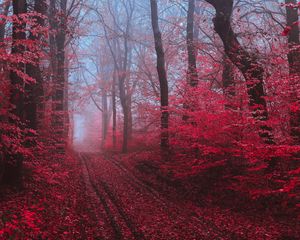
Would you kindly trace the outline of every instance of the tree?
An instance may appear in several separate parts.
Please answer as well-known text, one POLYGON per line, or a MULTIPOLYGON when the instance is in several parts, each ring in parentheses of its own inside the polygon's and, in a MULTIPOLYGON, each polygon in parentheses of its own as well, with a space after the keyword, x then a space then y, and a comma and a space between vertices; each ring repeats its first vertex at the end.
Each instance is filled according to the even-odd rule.
MULTIPOLYGON (((9 10, 10 4, 11 6, 11 1, 9 0, 4 1, 1 5, 1 15, 4 15, 2 16, 7 17, 9 10)), ((5 36, 5 32, 6 20, 4 17, 2 20, 1 18, 0 31, 0 42, 2 43, 5 36)))
MULTIPOLYGON (((19 136, 21 139, 24 137, 21 129, 24 129, 24 91, 23 87, 24 83, 24 79, 20 75, 20 73, 25 73, 25 65, 21 58, 17 63, 13 64, 12 69, 9 76, 10 78, 11 91, 10 92, 10 112, 9 123, 14 126, 21 131, 19 136)), ((27 4, 26 0, 13 0, 13 14, 20 20, 20 24, 17 20, 13 21, 12 32, 12 43, 11 54, 14 55, 19 56, 23 55, 26 50, 25 46, 23 45, 22 41, 26 40, 26 34, 25 30, 26 26, 26 22, 22 18, 27 11, 27 4)), ((24 156, 20 150, 16 148, 15 153, 10 153, 5 156, 5 169, 3 179, 7 182, 12 184, 18 187, 22 187, 22 173, 24 156)))
POLYGON ((50 38, 51 59, 53 79, 53 96, 52 121, 52 125, 54 133, 54 137, 56 145, 56 150, 61 153, 64 153, 66 145, 66 135, 67 128, 65 125, 65 114, 66 109, 65 102, 66 77, 65 58, 65 48, 67 33, 67 0, 62 0, 58 2, 58 7, 56 6, 58 1, 54 0, 50 0, 50 22, 51 28, 53 32, 50 38))
POLYGON ((157 70, 160 86, 160 91, 161 113, 161 144, 160 142, 162 152, 166 154, 169 150, 169 135, 168 131, 169 121, 169 114, 168 107, 169 103, 168 92, 168 84, 166 71, 165 66, 165 58, 162 39, 158 21, 158 9, 156 0, 150 0, 151 10, 151 16, 152 28, 154 37, 155 47, 157 58, 157 70))
POLYGON ((113 149, 116 149, 117 139, 116 135, 117 125, 117 114, 116 97, 116 69, 114 69, 113 72, 113 78, 111 90, 112 94, 111 98, 112 100, 112 116, 113 120, 112 129, 112 133, 113 149))
MULTIPOLYGON (((96 11, 103 26, 106 43, 109 47, 110 52, 113 60, 114 70, 113 79, 118 87, 120 101, 123 113, 123 131, 122 152, 125 153, 128 151, 128 142, 131 137, 132 129, 132 121, 131 100, 132 90, 133 88, 130 83, 130 71, 132 62, 131 61, 132 44, 130 43, 130 39, 132 28, 132 23, 134 11, 135 10, 134 1, 127 1, 126 3, 122 0, 121 4, 124 9, 124 17, 123 14, 118 15, 117 13, 119 5, 115 3, 107 3, 107 6, 109 14, 109 20, 113 23, 109 24, 105 19, 105 17, 100 11, 96 11), (125 18, 120 19, 121 16, 125 18)), ((112 83, 113 113, 113 143, 115 146, 116 136, 116 113, 115 106, 116 108, 115 100, 116 92, 114 83, 112 83)))
POLYGON ((188 77, 188 81, 189 85, 193 87, 197 86, 198 82, 197 64, 196 59, 196 54, 194 34, 194 22, 195 4, 195 0, 189 0, 188 4, 187 25, 187 33, 186 40, 187 44, 188 60, 188 72, 187 70, 188 77))
MULTIPOLYGON (((43 87, 43 81, 42 72, 40 68, 40 59, 38 59, 35 62, 26 66, 26 71, 28 75, 33 79, 33 82, 26 84, 25 90, 26 94, 25 101, 25 117, 29 128, 37 130, 39 118, 38 113, 39 111, 41 114, 44 109, 43 104, 43 94, 44 96, 43 87)), ((47 11, 48 7, 45 0, 35 0, 34 5, 34 14, 37 14, 33 18, 33 20, 38 27, 45 27, 45 18, 47 11)), ((40 44, 42 43, 42 37, 43 37, 41 33, 31 32, 29 38, 32 42, 36 42, 40 44)))
MULTIPOLYGON (((0 46, 2 49, 1 54, 7 54, 5 47, 5 31, 9 9, 11 5, 11 1, 9 0, 7 0, 1 4, 1 13, 2 17, 0 20, 1 21, 0 26, 0 46)), ((1 60, 0 62, 0 66, 1 76, 3 80, 8 78, 8 72, 7 65, 8 65, 6 61, 1 60)), ((5 101, 4 97, 5 95, 3 91, 4 89, 5 81, 2 81, 1 87, 0 90, 1 97, 0 102, 1 100, 0 109, 3 108, 7 101, 5 101)), ((0 115, 0 121, 4 121, 5 117, 5 116, 0 115)))
POLYGON ((291 105, 296 107, 292 109, 291 108, 290 119, 291 134, 294 144, 300 145, 300 96, 299 92, 300 82, 300 49, 298 13, 297 2, 296 0, 285 0, 286 6, 286 16, 287 28, 289 29, 288 34, 288 47, 289 45, 288 60, 290 77, 291 95, 291 105))
MULTIPOLYGON (((1 102, 0 106, 0 110, 6 109, 7 107, 7 100, 6 95, 4 91, 5 86, 7 85, 5 79, 9 78, 8 77, 7 71, 8 72, 7 68, 7 64, 3 61, 1 59, 0 64, 0 68, 1 72, 2 82, 0 85, 0 102, 1 102)), ((5 35, 6 20, 9 10, 10 4, 11 6, 11 1, 5 1, 5 2, 1 4, 1 15, 4 16, 1 20, 0 29, 0 44, 3 49, 5 45, 4 41, 5 35)), ((4 157, 1 151, 0 152, 0 184, 5 170, 5 166, 4 157)), ((4 113, 0 114, 0 126, 4 125, 7 120, 7 115, 6 117, 4 113)), ((0 142, 3 142, 2 137, 3 131, 4 133, 3 129, 0 129, 0 142)), ((4 148, 3 147, 0 143, 0 149, 4 148)))
POLYGON ((233 99, 236 94, 235 89, 234 69, 234 67, 230 60, 228 58, 226 54, 224 54, 223 61, 222 66, 223 64, 222 81, 224 95, 227 101, 226 105, 225 103, 225 108, 228 109, 234 109, 236 108, 234 105, 233 99))
POLYGON ((265 143, 273 144, 274 142, 270 127, 263 123, 268 120, 267 104, 265 98, 266 94, 265 93, 263 80, 264 78, 264 69, 258 61, 256 56, 246 51, 238 40, 231 25, 231 19, 233 8, 233 0, 224 1, 214 0, 205 0, 215 8, 216 14, 213 21, 215 30, 220 37, 223 43, 225 51, 232 63, 236 65, 243 75, 246 81, 248 95, 249 97, 249 103, 254 119, 261 123, 259 134, 265 143))

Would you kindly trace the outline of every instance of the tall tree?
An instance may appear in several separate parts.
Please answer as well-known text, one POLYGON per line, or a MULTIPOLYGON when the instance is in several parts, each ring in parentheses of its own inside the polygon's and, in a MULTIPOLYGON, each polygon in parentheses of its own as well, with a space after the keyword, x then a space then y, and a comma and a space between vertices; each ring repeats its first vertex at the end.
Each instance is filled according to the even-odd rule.
MULTIPOLYGON (((7 19, 8 14, 11 3, 11 1, 9 0, 5 0, 0 6, 0 13, 2 16, 0 20, 0 47, 1 47, 3 52, 6 52, 5 41, 4 42, 6 32, 5 31, 6 27, 7 19)), ((5 61, 1 60, 0 63, 0 70, 2 81, 2 85, 3 83, 3 77, 8 78, 8 73, 7 64, 5 61)), ((4 99, 1 98, 0 109, 4 107, 5 103, 4 99)), ((0 121, 4 120, 5 118, 4 116, 0 115, 0 121)), ((0 93, 3 97, 4 96, 2 90, 4 89, 0 89, 0 93)))
MULTIPOLYGON (((9 8, 11 4, 11 0, 7 0, 1 4, 1 14, 5 17, 1 18, 0 29, 0 41, 1 47, 4 47, 5 30, 6 24, 6 17, 8 16, 9 8)), ((4 171, 5 164, 4 163, 4 157, 0 151, 0 183, 1 183, 4 171)), ((2 79, 2 83, 4 82, 3 80, 3 76, 5 76, 6 78, 7 72, 6 65, 4 61, 0 61, 0 70, 2 79)), ((0 91, 1 96, 0 110, 7 106, 6 102, 8 101, 4 101, 4 97, 2 96, 5 96, 1 88, 0 91)), ((0 125, 8 120, 4 114, 0 114, 0 125)), ((4 142, 2 140, 2 135, 3 131, 4 130, 0 129, 0 142, 4 142)))
POLYGON ((108 97, 108 79, 110 78, 111 74, 111 67, 112 66, 107 63, 107 57, 109 53, 107 49, 103 49, 104 54, 100 54, 100 61, 98 61, 97 66, 97 73, 101 80, 100 79, 101 89, 101 98, 102 106, 101 110, 102 122, 102 136, 101 147, 103 148, 105 145, 107 138, 109 123, 109 113, 108 102, 109 104, 108 97), (100 72, 100 67, 98 66, 101 66, 102 74, 100 72))
MULTIPOLYGON (((131 98, 130 96, 131 92, 131 88, 129 82, 129 73, 131 66, 130 56, 131 56, 132 47, 130 43, 130 36, 132 29, 132 23, 134 11, 135 10, 134 1, 123 1, 119 3, 121 3, 124 8, 125 12, 125 19, 121 21, 118 16, 118 4, 114 3, 112 6, 109 2, 107 7, 108 7, 111 19, 112 18, 113 25, 110 29, 107 24, 103 15, 98 11, 97 13, 100 18, 103 25, 104 33, 106 42, 109 47, 111 55, 113 59, 114 67, 114 76, 113 80, 116 81, 117 86, 118 86, 120 101, 123 113, 123 133, 122 152, 125 153, 128 151, 128 142, 130 138, 131 130, 132 126, 131 121, 131 98), (122 37, 118 38, 114 37, 112 42, 110 38, 110 33, 113 29, 114 34, 118 34, 122 37)), ((115 143, 115 128, 116 118, 115 103, 113 98, 113 140, 115 143)), ((116 95, 114 89, 115 85, 113 84, 112 94, 114 99, 116 95)))
POLYGON ((286 16, 287 26, 290 30, 288 34, 288 41, 289 47, 288 58, 290 78, 291 92, 291 104, 298 106, 293 110, 291 112, 290 121, 291 131, 291 135, 293 139, 294 144, 300 145, 300 95, 299 91, 300 85, 300 50, 299 29, 299 25, 298 8, 292 6, 297 6, 297 0, 285 0, 286 6, 286 16))
POLYGON ((169 125, 169 114, 168 107, 169 103, 168 92, 168 84, 166 71, 165 66, 165 57, 162 39, 162 37, 159 26, 158 19, 158 9, 156 0, 150 0, 151 10, 151 19, 154 38, 156 52, 157 58, 157 71, 159 79, 160 87, 160 91, 161 113, 161 131, 162 129, 161 138, 161 150, 165 153, 169 151, 169 135, 168 131, 169 125))
POLYGON ((9 0, 4 1, 1 5, 1 15, 5 16, 3 17, 5 18, 1 19, 0 28, 0 42, 3 42, 3 40, 5 36, 5 31, 6 21, 5 17, 7 17, 9 10, 10 4, 11 6, 11 1, 9 0))
POLYGON ((188 60, 188 73, 187 71, 188 77, 188 82, 191 87, 197 86, 198 82, 197 64, 196 59, 196 54, 194 34, 194 22, 195 4, 195 0, 189 0, 188 4, 187 23, 187 33, 186 40, 187 44, 188 60))
POLYGON ((112 97, 111 95, 112 101, 112 119, 113 117, 112 124, 112 135, 113 147, 114 151, 116 149, 117 141, 117 132, 116 134, 117 126, 117 115, 116 92, 116 69, 113 70, 112 88, 111 86, 112 97))
MULTIPOLYGON (((122 152, 125 153, 128 151, 128 142, 132 131, 131 116, 130 90, 129 81, 129 73, 131 65, 130 57, 132 49, 129 41, 129 37, 131 33, 132 27, 132 23, 134 10, 134 6, 131 1, 128 1, 128 4, 122 3, 126 11, 126 21, 125 30, 122 31, 123 37, 123 56, 119 59, 122 59, 119 65, 119 71, 118 75, 119 75, 118 81, 119 91, 119 95, 124 117, 123 126, 123 137, 122 152)), ((115 26, 116 28, 119 26, 115 26)), ((120 55, 120 50, 119 53, 120 55)))
POLYGON ((56 146, 56 150, 61 153, 64 153, 66 145, 66 133, 67 129, 65 125, 66 110, 65 101, 66 75, 65 70, 65 46, 67 34, 67 0, 55 1, 57 0, 50 0, 50 16, 51 20, 50 23, 52 32, 50 39, 51 56, 53 80, 54 93, 53 96, 53 108, 52 125, 54 132, 54 137, 56 146))
MULTIPOLYGON (((11 89, 10 94, 10 102, 11 106, 10 111, 9 123, 13 125, 17 128, 23 129, 24 119, 24 81, 22 77, 17 72, 25 73, 25 65, 22 61, 18 61, 20 62, 13 64, 10 74, 11 89)), ((17 151, 14 153, 7 154, 5 164, 4 181, 13 184, 18 187, 22 187, 22 178, 23 160, 24 158, 21 152, 17 151)), ((20 22, 18 21, 14 21, 12 27, 12 43, 11 54, 19 57, 23 55, 26 49, 22 41, 26 40, 26 22, 20 18, 20 22)), ((13 0, 13 13, 16 17, 20 17, 27 12, 27 4, 26 0, 13 0)), ((18 136, 21 138, 24 136, 18 136)))
POLYGON ((270 127, 263 123, 268 120, 267 104, 265 98, 266 94, 265 94, 263 78, 264 78, 264 69, 258 61, 256 56, 250 53, 241 45, 236 36, 231 25, 231 19, 233 8, 233 0, 219 1, 221 0, 205 0, 215 8, 216 12, 215 18, 213 19, 215 31, 218 33, 223 43, 225 51, 232 63, 236 65, 243 75, 246 81, 247 91, 249 98, 249 104, 254 118, 261 123, 259 134, 262 139, 267 143, 273 144, 274 142, 270 127))
MULTIPOLYGON (((25 90, 26 94, 25 103, 25 115, 27 122, 29 128, 36 130, 38 125, 38 109, 43 110, 43 80, 42 73, 40 67, 40 61, 38 58, 35 63, 26 65, 26 70, 27 74, 36 82, 26 84, 25 90)), ((34 11, 36 15, 33 19, 39 27, 45 27, 45 16, 47 12, 47 5, 45 0, 35 0, 34 5, 34 11)), ((36 42, 34 41, 40 42, 43 34, 37 34, 31 32, 29 38, 31 41, 36 42)))
POLYGON ((222 66, 223 64, 222 81, 222 85, 225 98, 227 101, 226 105, 225 103, 225 108, 228 109, 234 109, 237 107, 235 107, 233 102, 233 98, 236 94, 235 89, 234 68, 233 64, 231 62, 228 58, 226 54, 224 54, 223 59, 222 66))

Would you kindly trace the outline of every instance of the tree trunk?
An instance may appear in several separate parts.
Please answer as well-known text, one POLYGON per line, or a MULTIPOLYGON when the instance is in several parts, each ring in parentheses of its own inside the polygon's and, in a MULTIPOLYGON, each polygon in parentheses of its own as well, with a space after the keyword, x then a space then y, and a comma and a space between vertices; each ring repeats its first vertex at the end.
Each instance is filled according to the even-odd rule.
POLYGON ((115 69, 113 74, 112 91, 112 107, 113 117, 112 134, 113 148, 115 151, 117 142, 116 133, 117 118, 116 101, 116 69, 115 69))
POLYGON ((161 33, 159 27, 158 21, 158 17, 157 0, 150 0, 151 8, 151 16, 152 26, 155 44, 156 53, 157 57, 157 70, 159 79, 160 87, 161 114, 161 149, 163 153, 169 153, 169 136, 168 129, 169 123, 168 100, 168 87, 167 76, 165 68, 165 59, 162 38, 161 33))
POLYGON ((54 66, 52 70, 55 72, 53 73, 54 81, 53 108, 52 125, 54 133, 55 148, 58 153, 64 153, 66 145, 65 130, 65 88, 66 84, 65 73, 65 53, 66 31, 67 23, 66 18, 67 4, 67 0, 62 0, 60 3, 60 14, 55 7, 55 1, 51 1, 54 8, 52 11, 56 14, 53 16, 60 15, 58 16, 59 19, 57 23, 54 19, 54 25, 52 28, 56 26, 58 28, 54 28, 54 30, 58 29, 58 32, 54 36, 55 46, 51 46, 55 49, 53 52, 56 53, 51 56, 56 59, 52 61, 54 66))
MULTIPOLYGON (((34 64, 28 64, 26 67, 26 71, 29 76, 33 78, 36 82, 34 83, 26 84, 25 89, 26 94, 25 103, 25 117, 29 128, 36 130, 38 125, 39 118, 38 114, 38 110, 44 109, 43 104, 43 98, 42 100, 44 94, 43 89, 43 82, 42 73, 40 69, 40 63, 39 61, 34 64)), ((39 14, 45 16, 47 9, 47 5, 45 0, 35 0, 34 7, 34 11, 39 14)), ((45 22, 44 18, 35 15, 34 19, 40 26, 44 26, 45 22)), ((33 34, 30 34, 29 39, 33 41, 40 41, 42 36, 37 36, 33 34)))
MULTIPOLYGON (((24 81, 15 71, 11 70, 10 73, 11 88, 10 97, 10 103, 11 105, 9 121, 10 124, 23 129, 24 117, 24 81)), ((3 178, 3 181, 18 187, 22 187, 22 179, 23 157, 22 153, 11 153, 7 155, 5 161, 5 170, 3 178)), ((19 41, 23 41, 26 40, 26 34, 25 30, 26 26, 26 23, 13 22, 12 31, 12 45, 11 54, 14 55, 23 54, 26 49, 19 41)), ((27 12, 27 5, 26 0, 13 0, 13 14, 17 16, 20 14, 23 14, 27 12)), ((25 72, 25 65, 22 63, 17 63, 11 67, 18 69, 18 71, 25 72)))
POLYGON ((194 34, 194 22, 195 4, 195 0, 189 0, 188 6, 187 23, 187 34, 186 38, 188 57, 188 70, 187 72, 188 82, 191 87, 194 87, 198 85, 198 75, 197 71, 196 54, 194 34))
MULTIPOLYGON (((56 46, 56 35, 54 32, 50 32, 49 38, 50 56, 51 76, 52 82, 54 82, 53 79, 57 74, 57 61, 56 57, 57 53, 56 46)), ((49 13, 48 17, 49 19, 50 31, 53 31, 57 29, 58 28, 58 24, 55 15, 56 17, 57 12, 56 5, 56 0, 50 0, 49 9, 49 13)))
MULTIPOLYGON (((11 2, 12 1, 5 1, 3 4, 2 2, 1 9, 2 7, 1 11, 1 15, 5 16, 6 18, 8 15, 9 9, 11 2)), ((2 43, 4 39, 5 35, 5 32, 6 20, 4 17, 2 20, 1 18, 0 31, 0 42, 2 43)))
MULTIPOLYGON (((107 44, 108 44, 114 62, 115 78, 114 76, 115 81, 118 81, 119 95, 123 113, 124 118, 123 125, 123 137, 122 152, 126 153, 128 149, 128 140, 129 132, 128 128, 129 126, 129 116, 128 93, 128 89, 126 89, 126 81, 128 77, 128 70, 130 65, 129 61, 131 48, 129 48, 129 38, 131 27, 131 23, 133 15, 134 7, 133 9, 131 5, 129 10, 126 7, 127 18, 125 31, 122 30, 124 49, 121 50, 121 47, 119 41, 115 39, 111 42, 110 38, 109 40, 108 32, 105 25, 104 32, 107 44), (123 56, 120 55, 123 54, 123 56)), ((117 21, 114 21, 113 29, 118 32, 121 27, 117 25, 117 21)), ((113 97, 113 105, 115 104, 115 94, 113 97)), ((114 12, 117 13, 115 6, 114 7, 114 12)), ((113 112, 117 107, 113 106, 113 112)), ((115 144, 115 139, 113 136, 114 146, 115 144)), ((116 117, 116 113, 113 113, 114 117, 116 117)), ((101 19, 103 20, 102 14, 101 19)), ((115 132, 113 130, 113 135, 115 132)))
POLYGON ((101 143, 103 149, 104 147, 106 142, 108 127, 109 116, 108 115, 108 104, 107 97, 106 84, 103 85, 102 98, 102 110, 103 108, 102 117, 102 141, 101 143))
POLYGON ((129 41, 128 37, 130 33, 130 29, 131 19, 130 17, 129 19, 127 19, 126 31, 126 35, 124 37, 124 53, 123 62, 121 62, 120 66, 122 66, 121 69, 121 73, 120 71, 118 75, 119 77, 118 81, 119 89, 119 95, 124 117, 123 128, 123 139, 122 152, 125 153, 128 151, 128 145, 130 134, 130 111, 131 111, 129 103, 129 88, 128 83, 126 87, 126 79, 127 81, 129 77, 128 75, 128 71, 130 71, 130 55, 131 49, 129 46, 128 41, 129 41))
POLYGON ((240 44, 231 26, 231 18, 233 7, 233 0, 222 1, 214 0, 205 0, 214 7, 216 11, 216 15, 214 19, 214 27, 221 39, 223 43, 225 51, 230 60, 236 65, 243 75, 246 81, 247 91, 249 98, 249 105, 253 116, 260 125, 260 129, 259 134, 265 143, 274 144, 274 142, 270 127, 263 123, 268 120, 267 104, 265 98, 264 84, 263 81, 264 70, 257 60, 255 56, 247 52, 240 44))
MULTIPOLYGON (((65 58, 64 73, 65 86, 64 87, 64 137, 66 144, 69 144, 68 140, 69 138, 70 123, 69 106, 69 83, 68 79, 70 66, 70 60, 69 58, 65 58)), ((67 53, 68 55, 68 52, 67 53)))
MULTIPOLYGON (((194 26, 195 2, 195 0, 190 0, 188 1, 187 22, 187 26, 186 30, 187 34, 186 36, 186 40, 188 59, 187 80, 188 85, 192 88, 197 86, 198 84, 197 62, 196 59, 195 38, 194 33, 195 35, 194 26)), ((189 100, 192 100, 186 96, 184 96, 184 102, 183 106, 185 110, 189 110, 193 111, 194 110, 193 103, 189 100)), ((187 114, 184 114, 184 115, 182 119, 186 122, 189 118, 187 114)))
MULTIPOLYGON (((124 116, 123 123, 123 137, 122 152, 125 153, 127 152, 128 148, 128 138, 129 116, 127 100, 126 96, 125 83, 125 76, 121 76, 120 78, 119 76, 118 86, 119 84, 119 92, 121 104, 123 112, 123 118, 124 116)), ((121 75, 125 74, 127 73, 124 73, 121 75)))
MULTIPOLYGON (((300 145, 300 108, 299 110, 300 104, 300 91, 299 93, 300 85, 300 52, 299 29, 299 23, 297 23, 299 19, 298 14, 298 10, 299 9, 287 6, 286 9, 286 14, 287 26, 291 27, 288 37, 289 50, 288 55, 289 70, 290 76, 291 98, 291 104, 299 107, 292 111, 291 110, 290 117, 291 136, 295 145, 300 145)), ((293 4, 297 5, 297 0, 285 0, 285 4, 293 4)))
POLYGON ((223 61, 223 71, 222 76, 223 92, 226 100, 225 109, 232 109, 232 110, 236 109, 236 106, 234 105, 233 98, 234 98, 236 94, 235 90, 235 86, 234 71, 233 72, 234 67, 233 65, 226 55, 227 54, 224 54, 223 61))
MULTIPOLYGON (((1 44, 4 44, 5 32, 6 22, 6 18, 2 18, 1 20, 0 27, 0 42, 1 46, 0 47, 4 47, 5 46, 1 44)), ((3 176, 5 169, 4 155, 0 151, 0 183, 2 182, 3 176)), ((1 15, 7 17, 11 1, 7 1, 1 4, 1 15)), ((1 61, 0 64, 0 70, 2 79, 7 77, 7 73, 6 64, 4 61, 1 61)), ((6 115, 0 115, 0 124, 8 121, 6 115)), ((5 101, 0 103, 0 110, 7 107, 7 101, 5 101)), ((0 142, 2 142, 2 139, 3 129, 0 129, 0 142)), ((1 90, 0 89, 0 94, 3 94, 1 90)))
POLYGON ((123 114, 124 118, 123 123, 123 138, 122 153, 127 153, 128 149, 128 141, 129 137, 128 139, 129 131, 128 132, 129 128, 129 112, 127 106, 124 108, 123 109, 123 114))
POLYGON ((131 93, 127 93, 127 97, 128 111, 128 137, 129 141, 132 140, 133 134, 133 124, 132 107, 132 97, 131 93))
MULTIPOLYGON (((0 47, 6 51, 6 44, 4 40, 5 36, 6 18, 8 15, 9 9, 11 2, 12 1, 5 1, 5 2, 1 4, 1 10, 0 14, 4 17, 0 18, 0 47)), ((0 63, 0 75, 2 82, 2 83, 6 80, 8 80, 9 70, 8 72, 7 64, 5 61, 1 60, 0 63)), ((2 101, 5 99, 1 98, 2 102, 0 104, 0 109, 7 107, 7 101, 2 101)), ((7 121, 7 117, 3 115, 0 115, 0 122, 5 122, 7 121)), ((0 90, 0 94, 3 95, 4 95, 4 93, 1 88, 0 90)), ((1 134, 2 130, 0 128, 0 136, 1 134)), ((0 140, 1 142, 1 138, 0 140)))

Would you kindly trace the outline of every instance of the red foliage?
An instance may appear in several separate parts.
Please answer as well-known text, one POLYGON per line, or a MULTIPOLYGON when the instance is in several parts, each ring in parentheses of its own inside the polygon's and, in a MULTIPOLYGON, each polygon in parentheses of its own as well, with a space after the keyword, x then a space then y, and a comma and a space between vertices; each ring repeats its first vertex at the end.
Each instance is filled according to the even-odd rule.
MULTIPOLYGON (((13 53, 8 49, 12 46, 12 41, 11 37, 7 37, 4 41, 0 43, 0 60, 3 71, 1 72, 0 93, 0 118, 5 119, 10 118, 15 119, 18 124, 12 124, 8 121, 0 121, 0 130, 1 128, 0 137, 0 148, 1 152, 13 153, 14 154, 19 153, 25 156, 25 158, 32 157, 34 154, 30 148, 26 148, 24 142, 31 142, 35 141, 36 133, 34 130, 26 128, 25 123, 16 117, 11 115, 11 113, 7 110, 16 106, 10 106, 9 102, 11 87, 9 77, 9 72, 13 71, 23 80, 24 84, 21 86, 17 86, 21 92, 25 91, 24 86, 27 84, 31 84, 35 83, 35 80, 27 74, 22 71, 18 68, 18 63, 38 65, 39 61, 37 60, 45 58, 45 53, 41 50, 46 46, 44 40, 32 40, 28 39, 15 41, 14 45, 24 47, 25 51, 21 54, 17 53, 13 53), (27 139, 23 137, 27 135, 27 139)), ((26 23, 26 29, 19 30, 26 32, 26 34, 38 35, 46 37, 48 33, 48 27, 42 27, 37 23, 36 16, 43 17, 46 17, 34 12, 28 12, 30 13, 8 16, 1 16, 1 18, 10 24, 14 22, 20 24, 26 23)))
POLYGON ((32 171, 32 173, 26 177, 26 187, 25 191, 20 193, 8 192, 4 188, 2 192, 5 196, 0 195, 1 200, 0 211, 1 215, 0 222, 0 239, 7 239, 11 238, 18 239, 52 239, 56 238, 63 239, 78 239, 83 236, 97 236, 96 227, 93 223, 92 216, 87 215, 86 210, 89 203, 85 194, 85 188, 81 179, 81 165, 73 156, 69 156, 64 159, 60 157, 58 161, 51 159, 45 159, 26 164, 27 171, 32 171))
POLYGON ((282 33, 280 34, 283 36, 288 36, 290 31, 292 30, 292 27, 290 26, 286 26, 282 33))

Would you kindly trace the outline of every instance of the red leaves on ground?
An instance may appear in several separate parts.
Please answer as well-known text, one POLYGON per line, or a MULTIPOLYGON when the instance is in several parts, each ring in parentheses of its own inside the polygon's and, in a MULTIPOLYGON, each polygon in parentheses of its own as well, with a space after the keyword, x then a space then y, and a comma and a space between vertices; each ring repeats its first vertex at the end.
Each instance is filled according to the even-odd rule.
POLYGON ((20 193, 8 192, 5 196, 1 196, 0 213, 0 239, 9 239, 9 237, 16 239, 36 239, 40 238, 45 239, 78 239, 82 236, 93 235, 96 228, 91 216, 86 213, 89 203, 86 197, 83 183, 81 177, 81 165, 73 158, 68 155, 65 159, 61 158, 56 161, 52 159, 35 161, 34 163, 26 164, 26 170, 33 173, 26 180, 25 191, 20 193))

